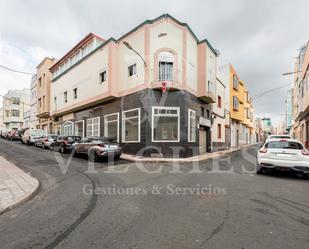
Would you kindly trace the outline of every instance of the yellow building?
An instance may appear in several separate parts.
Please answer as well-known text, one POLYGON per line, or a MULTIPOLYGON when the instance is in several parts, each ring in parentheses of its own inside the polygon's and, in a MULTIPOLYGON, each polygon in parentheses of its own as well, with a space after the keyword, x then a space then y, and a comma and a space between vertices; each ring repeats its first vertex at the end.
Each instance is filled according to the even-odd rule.
POLYGON ((231 147, 236 146, 244 144, 249 144, 254 142, 254 111, 251 98, 248 90, 245 84, 231 64, 219 67, 219 76, 222 81, 226 82, 228 86, 226 90, 227 91, 226 95, 229 96, 228 110, 230 111, 230 123, 229 127, 230 131, 230 137, 231 147))

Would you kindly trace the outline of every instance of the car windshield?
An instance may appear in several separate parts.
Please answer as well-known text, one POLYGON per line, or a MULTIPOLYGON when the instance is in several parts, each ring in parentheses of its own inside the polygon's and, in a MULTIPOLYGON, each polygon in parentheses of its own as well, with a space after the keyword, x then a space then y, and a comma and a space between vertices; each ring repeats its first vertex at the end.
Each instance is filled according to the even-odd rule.
POLYGON ((266 148, 271 149, 289 149, 302 150, 303 148, 303 147, 300 143, 296 142, 286 141, 271 141, 265 145, 266 148))
POLYGON ((57 135, 48 135, 49 140, 50 139, 54 139, 57 138, 57 135))

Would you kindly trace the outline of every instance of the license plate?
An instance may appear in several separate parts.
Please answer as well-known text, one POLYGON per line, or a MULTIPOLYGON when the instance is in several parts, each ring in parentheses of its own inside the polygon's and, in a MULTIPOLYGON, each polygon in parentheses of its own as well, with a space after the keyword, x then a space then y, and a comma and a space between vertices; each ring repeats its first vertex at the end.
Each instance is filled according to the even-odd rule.
POLYGON ((281 171, 287 171, 291 170, 287 167, 277 167, 275 168, 281 171))
POLYGON ((286 154, 277 154, 277 156, 284 157, 292 157, 292 155, 286 154))

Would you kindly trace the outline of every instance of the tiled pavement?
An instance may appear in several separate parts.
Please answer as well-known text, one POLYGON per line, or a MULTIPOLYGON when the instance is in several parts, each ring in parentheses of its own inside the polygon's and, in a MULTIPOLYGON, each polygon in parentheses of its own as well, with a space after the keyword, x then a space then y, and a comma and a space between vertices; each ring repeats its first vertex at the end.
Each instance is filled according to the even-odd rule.
POLYGON ((35 178, 26 173, 8 161, 4 158, 0 156, 0 214, 6 210, 12 208, 17 205, 21 203, 31 197, 34 192, 38 189, 39 185, 39 181, 35 178))

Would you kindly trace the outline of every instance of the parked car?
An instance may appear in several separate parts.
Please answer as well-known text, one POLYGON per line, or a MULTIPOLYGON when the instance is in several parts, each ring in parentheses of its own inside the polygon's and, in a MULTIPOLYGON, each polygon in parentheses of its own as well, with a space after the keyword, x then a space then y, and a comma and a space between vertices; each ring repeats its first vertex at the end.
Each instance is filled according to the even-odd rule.
POLYGON ((10 131, 7 135, 7 139, 11 140, 12 141, 21 141, 21 136, 20 138, 18 131, 16 130, 12 130, 14 131, 10 131))
POLYGON ((5 135, 7 131, 5 130, 1 130, 0 133, 0 137, 3 138, 4 138, 4 134, 5 135))
POLYGON ((115 159, 118 159, 121 155, 121 147, 116 143, 112 142, 112 139, 111 139, 104 137, 85 137, 80 141, 74 144, 72 149, 72 153, 74 153, 74 155, 82 154, 86 154, 88 155, 88 159, 95 162, 99 160, 99 159, 103 157, 114 156, 115 159))
POLYGON ((3 131, 2 134, 2 138, 8 139, 7 138, 9 131, 3 131))
POLYGON ((53 140, 57 139, 58 135, 52 134, 46 134, 48 135, 44 135, 36 139, 35 140, 34 146, 35 145, 37 147, 42 147, 44 149, 50 148, 50 145, 55 141, 53 140))
POLYGON ((64 153, 71 152, 72 148, 72 145, 76 142, 81 140, 81 137, 79 136, 60 136, 55 139, 54 140, 50 145, 50 150, 55 151, 59 151, 60 153, 64 153))
POLYGON ((270 140, 277 139, 293 139, 292 136, 288 135, 269 135, 266 140, 266 142, 270 140))
POLYGON ((257 172, 258 174, 262 173, 266 170, 270 170, 287 171, 300 174, 305 178, 308 177, 309 171, 309 152, 304 147, 302 143, 297 140, 293 139, 272 139, 264 144, 259 150, 257 156, 257 172))
POLYGON ((37 139, 43 136, 44 134, 45 136, 45 132, 43 130, 39 129, 30 129, 26 130, 22 136, 22 143, 25 143, 29 145, 32 144, 34 144, 36 139, 37 139))

